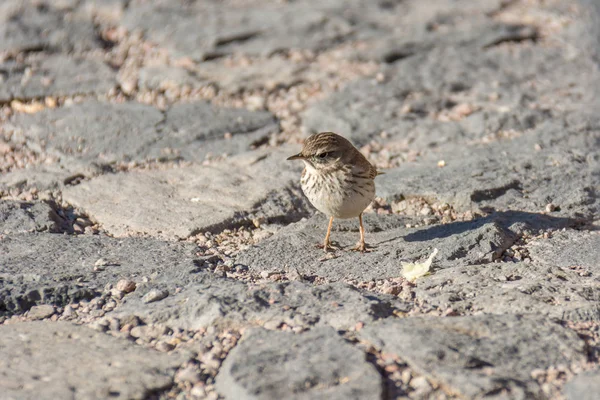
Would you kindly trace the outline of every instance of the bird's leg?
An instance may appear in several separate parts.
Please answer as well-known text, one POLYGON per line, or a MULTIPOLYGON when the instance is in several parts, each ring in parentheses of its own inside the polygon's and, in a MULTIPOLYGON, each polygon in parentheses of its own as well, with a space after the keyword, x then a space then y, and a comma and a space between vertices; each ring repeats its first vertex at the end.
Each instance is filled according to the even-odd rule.
POLYGON ((365 230, 363 224, 362 217, 362 213, 360 213, 358 219, 359 217, 359 223, 360 239, 356 246, 351 250, 353 250, 363 252, 363 253, 367 251, 365 243, 365 230))
POLYGON ((332 245, 330 239, 331 231, 334 218, 330 216, 330 218, 326 235, 323 245, 323 248, 326 253, 329 249, 333 250, 338 249, 332 245))

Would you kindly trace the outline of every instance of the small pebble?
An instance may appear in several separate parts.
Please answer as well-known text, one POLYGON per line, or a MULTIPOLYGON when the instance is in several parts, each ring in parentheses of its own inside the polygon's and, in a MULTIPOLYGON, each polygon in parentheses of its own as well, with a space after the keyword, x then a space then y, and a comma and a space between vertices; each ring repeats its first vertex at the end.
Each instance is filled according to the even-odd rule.
POLYGON ((430 384, 424 376, 414 377, 410 382, 410 385, 418 391, 429 391, 431 388, 430 384))
POLYGON ((157 350, 163 352, 167 352, 172 350, 176 347, 174 345, 163 341, 159 341, 155 346, 157 350))
POLYGON ((189 366, 185 368, 178 371, 175 376, 175 382, 190 382, 194 384, 200 382, 201 382, 201 377, 198 371, 192 366, 189 366))
POLYGON ((89 326, 93 329, 101 332, 105 332, 108 330, 109 326, 109 322, 105 320, 99 320, 92 322, 89 326))
POLYGON ((143 296, 142 301, 145 303, 149 303, 158 301, 162 300, 168 296, 169 295, 168 291, 164 290, 152 289, 147 294, 143 296))
POLYGON ((114 298, 118 300, 120 300, 124 297, 125 293, 120 290, 114 288, 110 290, 110 295, 114 298))
POLYGON ((99 267, 107 266, 109 263, 103 258, 99 258, 94 264, 94 266, 99 267))
POLYGON ((170 330, 166 327, 161 325, 143 325, 141 326, 137 326, 131 329, 130 333, 132 337, 139 338, 158 338, 162 336, 167 334, 170 330))
POLYGON ((190 394, 194 397, 201 398, 205 398, 206 396, 206 392, 204 386, 205 385, 196 385, 191 389, 190 394))
POLYGON ((127 294, 133 292, 136 288, 136 284, 134 281, 126 279, 123 279, 119 280, 115 288, 127 294))
POLYGON ((29 319, 34 320, 41 320, 47 318, 51 316, 55 313, 55 308, 51 305, 38 305, 32 307, 29 311, 27 315, 29 319))

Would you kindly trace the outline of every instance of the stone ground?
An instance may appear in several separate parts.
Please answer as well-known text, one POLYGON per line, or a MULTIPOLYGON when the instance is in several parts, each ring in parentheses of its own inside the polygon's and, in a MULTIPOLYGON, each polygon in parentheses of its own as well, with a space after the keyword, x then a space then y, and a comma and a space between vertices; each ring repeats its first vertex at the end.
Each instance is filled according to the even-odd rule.
POLYGON ((0 6, 0 399, 108 398, 133 399, 426 399, 480 398, 597 399, 600 393, 600 263, 600 7, 595 0, 382 1, 354 0, 293 1, 249 0, 199 1, 176 0, 3 0, 0 6), (384 174, 377 178, 378 197, 364 216, 371 253, 361 254, 348 251, 358 238, 357 220, 336 222, 332 238, 343 248, 327 258, 315 245, 323 239, 327 218, 315 212, 299 190, 300 165, 286 162, 309 133, 330 129, 349 137, 384 174), (438 248, 431 274, 411 283, 403 278, 401 263, 423 260, 438 248))

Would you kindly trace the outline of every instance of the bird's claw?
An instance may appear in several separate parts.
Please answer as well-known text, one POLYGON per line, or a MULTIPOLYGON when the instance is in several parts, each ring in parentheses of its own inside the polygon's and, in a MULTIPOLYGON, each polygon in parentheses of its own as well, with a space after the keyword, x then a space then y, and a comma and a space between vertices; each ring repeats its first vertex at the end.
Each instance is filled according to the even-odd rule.
POLYGON ((351 249, 354 251, 358 251, 362 253, 369 252, 371 251, 369 250, 364 242, 358 242, 356 246, 351 249))
POLYGON ((332 242, 326 242, 328 243, 318 244, 317 246, 318 248, 322 248, 326 253, 329 251, 341 250, 340 249, 339 247, 332 244, 332 242))

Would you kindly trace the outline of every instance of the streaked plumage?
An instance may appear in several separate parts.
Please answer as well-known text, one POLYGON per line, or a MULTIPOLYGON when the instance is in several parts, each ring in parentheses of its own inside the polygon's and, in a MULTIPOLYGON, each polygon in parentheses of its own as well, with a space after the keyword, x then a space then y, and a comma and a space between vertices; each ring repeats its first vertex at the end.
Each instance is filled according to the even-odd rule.
POLYGON ((288 160, 301 159, 305 164, 301 179, 301 186, 303 191, 312 204, 320 211, 330 217, 330 222, 324 245, 326 250, 332 247, 329 239, 333 217, 342 219, 359 217, 361 238, 356 250, 365 251, 364 236, 364 229, 362 223, 362 213, 375 197, 375 188, 374 179, 378 172, 369 162, 349 141, 341 136, 331 132, 323 132, 311 136, 306 139, 302 150, 299 154, 289 157, 288 160))

